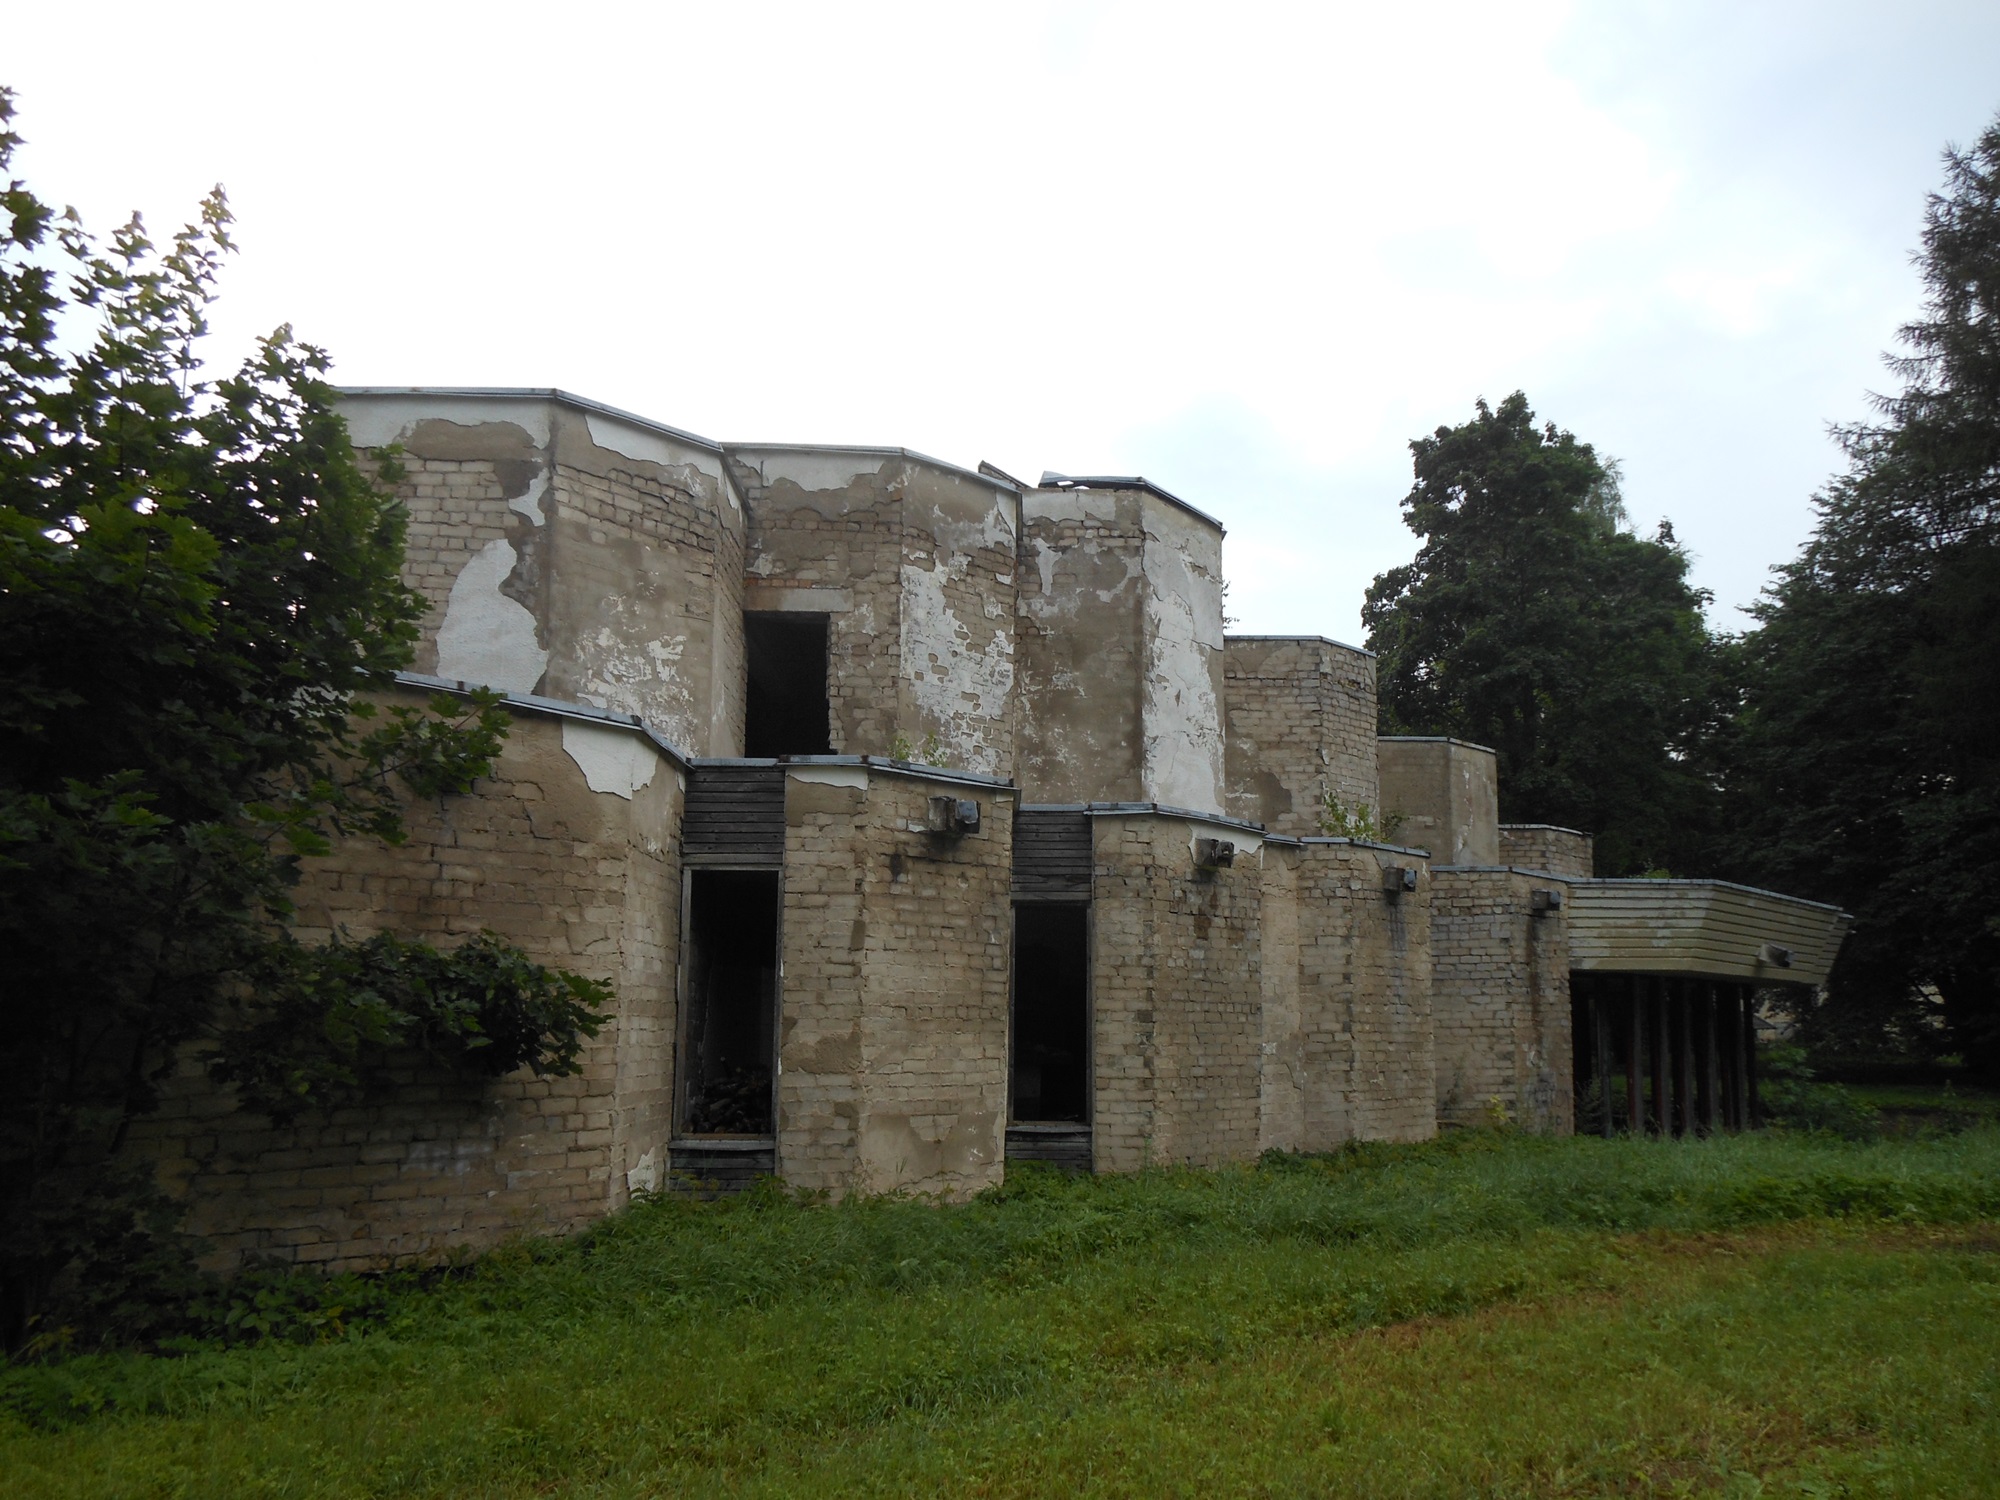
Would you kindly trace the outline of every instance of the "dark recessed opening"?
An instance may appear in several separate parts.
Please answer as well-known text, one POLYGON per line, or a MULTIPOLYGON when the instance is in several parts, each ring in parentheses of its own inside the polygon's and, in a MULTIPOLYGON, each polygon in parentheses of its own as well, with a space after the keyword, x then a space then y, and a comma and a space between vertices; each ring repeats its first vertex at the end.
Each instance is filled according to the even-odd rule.
POLYGON ((779 871, 689 871, 688 1010, 684 1053, 681 1128, 686 1134, 772 1134, 778 956, 779 871))
POLYGON ((744 617, 747 672, 745 754, 751 758, 830 753, 828 682, 828 621, 826 616, 751 612, 744 617))
POLYGON ((1012 1118, 1018 1122, 1089 1122, 1088 907, 1080 904, 1022 904, 1015 907, 1015 945, 1012 1044, 1012 1118))

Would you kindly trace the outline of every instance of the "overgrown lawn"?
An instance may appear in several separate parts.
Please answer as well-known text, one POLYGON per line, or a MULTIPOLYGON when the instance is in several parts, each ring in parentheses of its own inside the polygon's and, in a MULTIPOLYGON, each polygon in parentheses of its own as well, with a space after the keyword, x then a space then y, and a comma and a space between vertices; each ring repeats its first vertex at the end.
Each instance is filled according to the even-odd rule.
POLYGON ((773 1193, 716 1204, 649 1201, 572 1242, 510 1247, 433 1286, 268 1288, 262 1322, 287 1337, 165 1356, 91 1355, 0 1376, 0 1470, 8 1495, 1283 1494, 1991 1494, 2000 1466, 2000 1129, 1862 1145, 1775 1133, 1699 1144, 1479 1135, 1231 1170, 1080 1180, 1019 1173, 1006 1190, 954 1208, 892 1199, 815 1207, 773 1193))

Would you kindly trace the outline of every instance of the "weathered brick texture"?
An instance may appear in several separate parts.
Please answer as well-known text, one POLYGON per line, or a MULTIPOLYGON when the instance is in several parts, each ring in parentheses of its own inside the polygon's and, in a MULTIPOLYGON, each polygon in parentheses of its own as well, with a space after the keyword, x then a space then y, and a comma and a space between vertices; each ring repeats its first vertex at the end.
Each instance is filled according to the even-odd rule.
POLYGON ((780 1010, 778 1170, 791 1184, 839 1192, 902 1189, 962 1196, 1001 1180, 1007 1091, 1012 793, 865 767, 795 769, 788 778, 780 1010), (982 805, 981 828, 963 837, 924 832, 929 797, 972 797, 982 805))
POLYGON ((1431 934, 1436 1050, 1436 1108, 1439 1121, 1466 1124, 1489 1120, 1497 1110, 1528 1128, 1566 1133, 1573 1129, 1571 1022, 1566 921, 1560 910, 1536 916, 1531 909, 1532 890, 1556 884, 1513 869, 1434 869, 1431 934))
POLYGON ((1322 796, 1330 792, 1351 811, 1366 808, 1379 820, 1382 816, 1375 750, 1377 710, 1375 657, 1370 653, 1316 637, 1229 637, 1225 639, 1227 811, 1235 817, 1264 824, 1271 832, 1301 837, 1321 835, 1322 796))
POLYGON ((1499 825, 1499 863, 1527 870, 1536 870, 1570 878, 1587 879, 1593 875, 1594 839, 1588 834, 1550 825, 1528 824, 1524 825, 1499 825))
POLYGON ((539 717, 517 716, 493 777, 472 794, 408 807, 409 843, 395 850, 352 839, 308 867, 299 892, 299 936, 312 941, 340 929, 358 938, 384 929, 449 946, 487 928, 521 946, 535 960, 613 982, 617 1002, 601 1034, 587 1045, 579 1076, 541 1080, 524 1071, 495 1082, 466 1081, 409 1060, 381 1101, 276 1127, 208 1084, 196 1057, 185 1058, 161 1112, 143 1123, 135 1148, 159 1160, 162 1179, 190 1201, 190 1227, 210 1240, 223 1267, 255 1254, 338 1268, 364 1268, 492 1242, 509 1231, 571 1229, 625 1202, 630 1186, 650 1185, 664 1160, 675 1022, 671 980, 679 942, 674 894, 681 790, 672 763, 657 758, 648 782, 628 796, 592 791, 565 745, 564 733, 618 737, 618 731, 539 717))

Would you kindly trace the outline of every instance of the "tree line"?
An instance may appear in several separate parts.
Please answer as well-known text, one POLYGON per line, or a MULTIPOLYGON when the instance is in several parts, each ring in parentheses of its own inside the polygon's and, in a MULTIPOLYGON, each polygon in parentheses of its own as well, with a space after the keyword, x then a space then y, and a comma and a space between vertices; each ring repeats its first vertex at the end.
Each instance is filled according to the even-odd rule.
POLYGON ((1504 820, 1554 823, 1596 833, 1598 875, 1720 876, 1840 905, 1856 917, 1822 1003, 1803 1018, 1807 1038, 1831 1057, 1959 1057, 1980 1075, 2000 1076, 2000 160, 2000 120, 1967 149, 1946 151, 1943 187, 1927 200, 1918 259, 1925 304, 1887 363, 1900 388, 1875 400, 1874 419, 1835 430, 1844 462, 1815 499, 1815 526, 1799 557, 1776 567, 1742 634, 1715 631, 1670 523, 1639 537, 1622 510, 1616 465, 1533 412, 1522 392, 1413 442, 1414 482, 1402 510, 1421 543, 1413 563, 1378 576, 1363 607, 1369 645, 1379 656, 1383 732, 1461 735, 1497 751, 1504 820))

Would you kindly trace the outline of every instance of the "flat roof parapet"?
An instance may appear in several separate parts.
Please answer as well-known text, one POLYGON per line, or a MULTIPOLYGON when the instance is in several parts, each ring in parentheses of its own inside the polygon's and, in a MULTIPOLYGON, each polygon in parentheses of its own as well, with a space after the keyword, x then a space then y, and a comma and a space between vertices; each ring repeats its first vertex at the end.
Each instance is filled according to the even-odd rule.
POLYGON ((1060 490, 1079 489, 1134 490, 1146 492, 1175 506, 1226 535, 1226 529, 1219 520, 1142 476, 1071 476, 1045 470, 1040 481, 1038 488, 1060 490))

